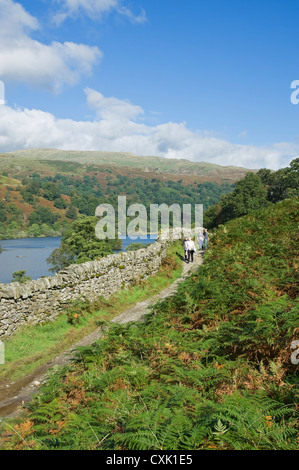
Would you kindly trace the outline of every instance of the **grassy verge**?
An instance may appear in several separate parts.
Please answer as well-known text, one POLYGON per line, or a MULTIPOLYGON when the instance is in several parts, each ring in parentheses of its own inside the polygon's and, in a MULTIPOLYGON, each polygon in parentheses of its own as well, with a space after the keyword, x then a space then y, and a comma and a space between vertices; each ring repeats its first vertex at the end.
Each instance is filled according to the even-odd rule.
POLYGON ((167 255, 158 273, 128 289, 117 292, 108 299, 100 298, 98 302, 93 304, 78 301, 67 311, 59 316, 56 321, 39 325, 23 327, 11 337, 5 341, 5 365, 0 365, 0 380, 2 384, 6 382, 21 379, 69 348, 76 342, 94 331, 98 326, 99 321, 108 321, 132 306, 157 294, 173 283, 182 274, 182 264, 175 253, 182 248, 178 242, 170 247, 167 255))

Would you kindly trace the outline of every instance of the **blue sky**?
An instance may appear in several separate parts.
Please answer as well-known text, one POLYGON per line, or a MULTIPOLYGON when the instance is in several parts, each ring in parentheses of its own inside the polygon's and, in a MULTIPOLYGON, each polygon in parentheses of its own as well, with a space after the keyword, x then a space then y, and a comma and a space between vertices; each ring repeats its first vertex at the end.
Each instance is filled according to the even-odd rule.
POLYGON ((0 106, 0 151, 4 152, 23 148, 42 147, 85 150, 122 151, 145 155, 155 155, 254 168, 266 167, 275 169, 287 165, 299 152, 299 106, 291 103, 291 83, 299 78, 297 42, 299 5, 297 0, 208 0, 51 0, 25 1, 0 0, 0 78, 5 84, 5 106, 0 106))

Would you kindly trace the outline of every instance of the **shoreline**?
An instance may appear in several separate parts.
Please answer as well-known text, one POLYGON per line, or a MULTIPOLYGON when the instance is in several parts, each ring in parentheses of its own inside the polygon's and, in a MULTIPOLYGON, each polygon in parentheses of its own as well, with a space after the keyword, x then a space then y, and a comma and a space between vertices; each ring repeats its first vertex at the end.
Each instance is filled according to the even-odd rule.
MULTIPOLYGON (((13 239, 6 239, 0 240, 1 251, 0 252, 0 260, 3 264, 3 268, 0 267, 1 278, 0 284, 7 286, 11 284, 12 280, 12 272, 24 270, 28 276, 30 276, 32 281, 38 280, 39 278, 55 276, 56 273, 51 273, 47 270, 47 266, 43 269, 37 269, 37 263, 40 263, 40 260, 33 263, 33 270, 32 266, 28 267, 28 257, 32 255, 35 256, 35 248, 37 248, 44 251, 41 254, 43 266, 48 256, 48 252, 45 256, 44 252, 49 249, 53 250, 60 245, 61 236, 57 236, 55 237, 28 237, 13 239), (7 268, 11 268, 9 272, 8 272, 7 268)), ((148 239, 142 239, 132 240, 128 237, 121 241, 121 247, 111 253, 116 255, 121 253, 125 253, 128 246, 135 243, 139 243, 144 244, 144 246, 152 244, 156 242, 158 237, 156 234, 154 238, 150 238, 148 233, 148 239)))

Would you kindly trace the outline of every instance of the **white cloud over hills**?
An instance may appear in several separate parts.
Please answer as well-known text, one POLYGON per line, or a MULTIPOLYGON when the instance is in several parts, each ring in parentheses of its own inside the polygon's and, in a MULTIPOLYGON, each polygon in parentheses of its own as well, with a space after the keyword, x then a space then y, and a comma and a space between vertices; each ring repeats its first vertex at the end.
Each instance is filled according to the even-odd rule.
MULTIPOLYGON (((168 122, 157 125, 148 125, 150 121, 141 106, 113 97, 105 97, 100 91, 85 87, 86 103, 94 113, 94 119, 87 121, 76 121, 72 119, 61 119, 53 114, 37 109, 12 108, 4 104, 0 95, 0 152, 32 148, 54 148, 66 150, 91 150, 129 152, 139 155, 154 155, 169 158, 184 158, 193 161, 206 161, 223 165, 232 165, 253 168, 265 167, 275 169, 285 166, 299 154, 299 146, 291 143, 278 143, 266 147, 234 144, 214 136, 211 132, 190 130, 185 123, 168 122)), ((46 44, 34 38, 34 34, 40 32, 42 28, 37 18, 28 13, 22 5, 11 0, 0 0, 0 79, 9 82, 15 81, 32 86, 39 86, 51 92, 60 92, 64 85, 73 85, 81 80, 84 75, 92 74, 94 67, 102 59, 102 51, 96 46, 75 43, 71 41, 61 42, 56 41, 46 44)), ((57 24, 82 14, 95 20, 112 11, 125 16, 132 22, 141 23, 146 20, 146 14, 142 10, 138 17, 120 0, 55 0, 57 24)))
POLYGON ((194 161, 206 161, 222 165, 230 165, 257 168, 265 167, 275 169, 286 165, 299 154, 298 146, 288 143, 281 143, 266 147, 234 144, 214 137, 210 133, 190 131, 185 124, 170 122, 154 126, 147 125, 144 120, 137 119, 145 114, 143 109, 126 101, 111 97, 107 98, 97 91, 86 87, 85 91, 87 103, 95 112, 94 120, 87 121, 76 121, 69 119, 60 119, 49 113, 34 109, 16 109, 6 106, 0 106, 0 152, 31 148, 56 148, 64 150, 91 150, 125 152, 129 152, 141 155, 154 155, 169 158, 184 158, 194 161))

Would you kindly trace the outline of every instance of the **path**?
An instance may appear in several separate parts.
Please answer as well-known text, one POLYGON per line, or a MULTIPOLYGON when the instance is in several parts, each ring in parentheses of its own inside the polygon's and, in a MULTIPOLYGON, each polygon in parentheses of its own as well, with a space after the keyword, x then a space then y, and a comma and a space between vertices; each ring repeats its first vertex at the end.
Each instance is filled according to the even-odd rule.
MULTIPOLYGON (((86 346, 95 342, 103 335, 103 330, 99 328, 92 333, 88 335, 75 344, 67 351, 58 356, 51 361, 35 370, 34 372, 22 379, 16 382, 2 386, 0 384, 0 418, 15 417, 22 409, 22 405, 29 402, 38 390, 40 386, 46 378, 49 370, 56 366, 63 366, 69 361, 72 355, 72 351, 79 346, 86 346)), ((191 274, 197 267, 203 263, 203 255, 195 256, 194 263, 183 264, 183 275, 167 288, 158 294, 144 301, 138 303, 115 318, 110 322, 124 324, 133 321, 139 321, 147 313, 150 306, 167 297, 174 293, 179 283, 191 274)))

